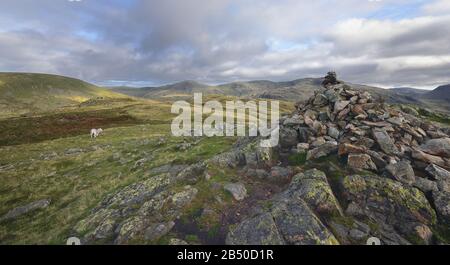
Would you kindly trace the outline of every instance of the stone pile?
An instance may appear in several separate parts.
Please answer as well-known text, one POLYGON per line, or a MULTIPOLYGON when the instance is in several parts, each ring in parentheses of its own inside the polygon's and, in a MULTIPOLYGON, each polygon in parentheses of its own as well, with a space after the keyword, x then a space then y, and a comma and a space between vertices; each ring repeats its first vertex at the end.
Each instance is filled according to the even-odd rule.
POLYGON ((356 171, 371 171, 379 175, 387 177, 406 185, 415 187, 432 196, 438 212, 445 220, 450 220, 450 194, 448 189, 450 182, 450 138, 446 129, 385 104, 382 99, 375 99, 367 91, 355 90, 348 85, 337 80, 335 73, 329 73, 323 83, 323 89, 317 92, 306 102, 296 104, 296 111, 292 116, 281 118, 282 124, 280 131, 280 143, 283 153, 305 153, 307 161, 337 153, 348 166, 356 171))

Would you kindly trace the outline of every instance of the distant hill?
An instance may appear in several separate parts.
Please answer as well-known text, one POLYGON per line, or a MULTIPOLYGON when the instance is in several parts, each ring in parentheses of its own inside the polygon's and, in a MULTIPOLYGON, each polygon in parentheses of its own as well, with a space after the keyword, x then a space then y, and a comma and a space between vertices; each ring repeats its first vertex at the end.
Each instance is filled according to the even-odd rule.
MULTIPOLYGON (((265 80, 260 80, 228 83, 214 86, 200 83, 193 81, 185 81, 173 84, 156 87, 135 88, 121 87, 113 88, 114 91, 133 96, 156 99, 161 98, 178 98, 189 97, 196 92, 206 94, 217 94, 235 96, 247 98, 259 98, 276 99, 292 101, 299 101, 308 99, 316 91, 321 89, 322 78, 304 78, 291 81, 276 82, 265 80)), ((380 88, 362 85, 352 84, 355 88, 371 92, 375 96, 385 98, 386 102, 399 103, 418 103, 417 99, 406 95, 401 95, 393 91, 380 88)))
POLYGON ((398 87, 400 88, 395 88, 389 89, 397 93, 402 95, 409 96, 417 97, 417 96, 421 97, 428 92, 430 91, 428 90, 420 89, 408 87, 398 87))
POLYGON ((446 85, 443 85, 438 87, 432 91, 429 92, 424 95, 424 98, 432 100, 445 101, 450 102, 450 84, 446 85))
POLYGON ((119 86, 113 86, 115 87, 111 87, 107 88, 109 89, 117 93, 118 93, 134 97, 144 97, 146 93, 147 94, 149 90, 153 89, 153 87, 142 87, 136 88, 138 87, 119 86))
POLYGON ((62 76, 45 74, 23 73, 0 73, 0 110, 3 115, 28 113, 26 112, 47 111, 61 107, 80 103, 95 98, 123 98, 127 96, 88 83, 77 79, 62 76))

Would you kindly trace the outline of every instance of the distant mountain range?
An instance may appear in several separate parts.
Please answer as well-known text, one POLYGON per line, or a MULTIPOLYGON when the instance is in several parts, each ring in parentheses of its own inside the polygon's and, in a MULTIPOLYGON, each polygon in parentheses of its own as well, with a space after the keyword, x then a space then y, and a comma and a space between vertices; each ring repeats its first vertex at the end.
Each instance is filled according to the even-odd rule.
MULTIPOLYGON (((163 98, 179 98, 191 96, 195 92, 207 94, 220 94, 252 98, 263 98, 278 99, 292 101, 306 100, 317 90, 321 89, 322 78, 305 78, 284 82, 277 82, 262 80, 243 82, 236 82, 213 86, 204 84, 194 81, 185 81, 173 84, 156 87, 130 88, 131 87, 115 87, 111 89, 114 91, 136 97, 150 98, 154 99, 163 98)), ((450 91, 448 86, 442 86, 433 91, 405 87, 389 89, 386 89, 370 86, 350 84, 356 88, 368 91, 378 97, 383 97, 387 102, 409 104, 420 104, 424 100, 449 100, 450 91)))
MULTIPOLYGON (((321 89, 322 78, 305 78, 282 82, 276 82, 265 80, 261 80, 242 82, 235 82, 218 85, 208 85, 193 81, 187 81, 156 87, 144 87, 140 88, 122 87, 104 88, 76 79, 57 75, 22 73, 0 73, 0 112, 23 113, 34 111, 46 111, 61 107, 80 103, 97 97, 114 98, 135 97, 151 99, 163 99, 172 100, 192 97, 193 93, 198 92, 206 95, 216 94, 234 96, 245 98, 257 98, 276 99, 290 101, 299 101, 308 99, 316 91, 321 89)), ((387 89, 364 85, 350 84, 357 89, 368 91, 375 97, 382 97, 387 102, 391 103, 412 104, 432 107, 450 113, 450 85, 441 86, 432 91, 403 87, 399 88, 387 89)))
POLYGON ((423 106, 436 110, 443 112, 450 113, 450 85, 444 85, 440 86, 433 90, 427 90, 405 87, 400 88, 396 88, 390 89, 403 97, 408 97, 417 99, 423 106))
POLYGON ((401 87, 397 88, 392 88, 391 90, 397 93, 402 95, 417 96, 422 96, 427 93, 431 91, 427 90, 408 87, 401 87))

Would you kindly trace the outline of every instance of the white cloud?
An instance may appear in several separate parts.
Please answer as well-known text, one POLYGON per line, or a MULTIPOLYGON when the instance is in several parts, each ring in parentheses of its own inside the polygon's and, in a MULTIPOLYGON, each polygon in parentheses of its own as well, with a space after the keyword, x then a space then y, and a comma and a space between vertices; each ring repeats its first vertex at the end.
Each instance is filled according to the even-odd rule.
POLYGON ((409 83, 427 85, 450 81, 447 73, 450 36, 450 16, 440 12, 448 7, 449 1, 436 1, 422 7, 422 13, 413 18, 394 20, 379 19, 374 14, 393 7, 398 8, 411 2, 404 0, 369 1, 351 0, 342 1, 254 0, 240 1, 224 0, 208 1, 198 0, 174 1, 141 0, 126 6, 123 1, 83 1, 75 4, 64 1, 43 0, 39 1, 25 0, 18 1, 6 0, 0 3, 0 71, 32 71, 58 73, 100 82, 111 80, 151 81, 163 83, 191 79, 213 83, 244 79, 262 79, 287 80, 307 76, 320 76, 330 69, 336 69, 343 79, 353 82, 398 85, 409 83))
POLYGON ((424 6, 424 11, 429 14, 449 14, 450 12, 450 1, 448 0, 436 0, 431 3, 424 6))

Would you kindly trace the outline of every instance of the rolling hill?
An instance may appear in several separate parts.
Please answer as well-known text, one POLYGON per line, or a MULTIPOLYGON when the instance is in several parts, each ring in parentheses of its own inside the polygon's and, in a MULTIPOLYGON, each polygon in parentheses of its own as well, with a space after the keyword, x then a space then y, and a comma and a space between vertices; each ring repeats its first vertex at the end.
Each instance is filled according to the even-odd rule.
POLYGON ((450 84, 448 85, 443 85, 438 87, 433 90, 426 90, 414 88, 405 87, 401 88, 394 88, 390 90, 395 92, 403 97, 407 97, 416 99, 420 103, 419 105, 439 112, 449 114, 450 112, 450 84))
POLYGON ((27 73, 0 73, 0 111, 4 117, 10 114, 21 114, 31 112, 47 111, 62 107, 81 103, 90 99, 101 98, 124 98, 129 97, 88 83, 77 79, 55 75, 27 73))
POLYGON ((430 92, 427 90, 414 88, 408 87, 397 87, 399 88, 395 88, 389 89, 397 93, 402 95, 415 96, 422 96, 428 92, 430 92))
POLYGON ((437 100, 450 102, 450 84, 447 85, 443 85, 438 87, 432 91, 429 92, 424 95, 424 98, 432 100, 437 100))
MULTIPOLYGON (((316 91, 321 89, 322 78, 304 78, 291 81, 277 82, 262 80, 229 83, 218 85, 208 85, 192 81, 187 81, 156 87, 132 88, 126 88, 122 87, 112 88, 113 91, 126 94, 132 96, 155 99, 168 98, 182 98, 189 97, 195 92, 206 94, 217 94, 242 97, 245 98, 261 98, 285 100, 294 102, 308 99, 316 91)), ((355 88, 370 92, 377 97, 383 97, 387 102, 409 104, 416 104, 421 103, 414 97, 399 93, 393 90, 389 90, 381 88, 354 84, 350 84, 355 88)))

